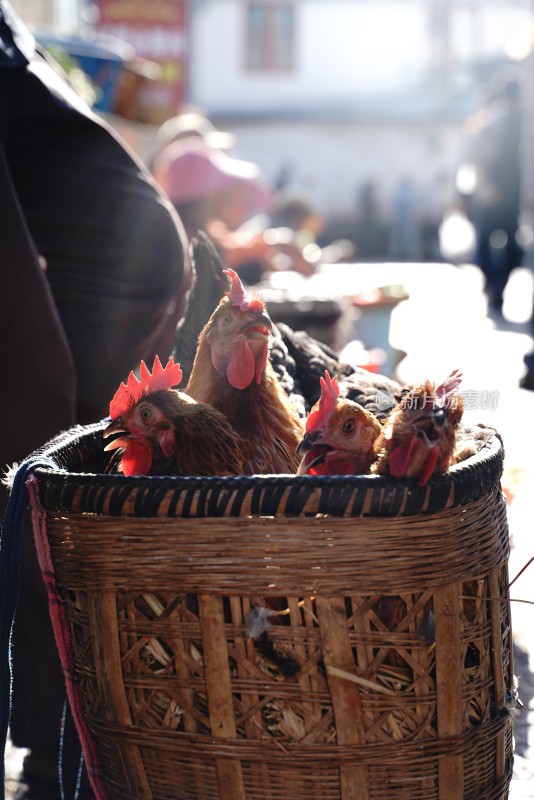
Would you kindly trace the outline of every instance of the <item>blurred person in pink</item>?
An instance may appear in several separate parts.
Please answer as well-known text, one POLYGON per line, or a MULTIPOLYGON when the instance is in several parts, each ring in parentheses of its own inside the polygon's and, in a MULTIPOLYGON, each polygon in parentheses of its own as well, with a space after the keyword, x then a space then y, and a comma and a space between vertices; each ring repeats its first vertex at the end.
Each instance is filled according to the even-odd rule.
POLYGON ((271 204, 271 192, 259 169, 254 163, 234 158, 218 148, 211 147, 202 136, 191 136, 177 139, 164 148, 155 159, 153 165, 153 175, 177 210, 190 239, 200 230, 207 232, 219 248, 226 264, 237 270, 251 263, 263 264, 268 248, 260 232, 239 232, 239 227, 249 219, 268 210, 271 204))
POLYGON ((209 145, 201 137, 190 137, 174 141, 164 149, 155 160, 153 167, 154 177, 176 208, 183 211, 182 219, 189 235, 193 234, 208 221, 213 218, 221 219, 230 229, 236 229, 249 218, 269 209, 272 197, 270 187, 262 177, 259 167, 253 163, 235 158, 220 150, 209 145))
POLYGON ((152 165, 153 176, 176 208, 190 238, 200 230, 205 231, 217 246, 226 265, 236 270, 246 283, 257 283, 264 273, 280 269, 278 255, 284 250, 288 267, 309 275, 312 268, 296 246, 276 243, 266 232, 266 224, 246 224, 255 218, 268 220, 273 207, 273 193, 257 164, 233 157, 219 147, 213 147, 201 132, 184 136, 179 135, 157 154, 152 165))

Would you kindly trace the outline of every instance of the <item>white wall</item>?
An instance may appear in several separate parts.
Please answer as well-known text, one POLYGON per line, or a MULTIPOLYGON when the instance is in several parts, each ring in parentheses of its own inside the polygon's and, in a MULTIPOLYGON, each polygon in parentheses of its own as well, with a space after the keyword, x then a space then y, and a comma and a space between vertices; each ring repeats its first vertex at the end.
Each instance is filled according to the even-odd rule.
POLYGON ((247 72, 244 68, 244 44, 245 28, 244 5, 234 0, 205 0, 195 15, 191 46, 191 95, 194 101, 215 111, 261 110, 265 108, 288 109, 306 108, 311 104, 328 107, 358 96, 394 91, 404 86, 410 86, 417 80, 429 56, 426 34, 426 15, 419 2, 382 1, 365 4, 334 0, 327 2, 300 2, 297 6, 295 69, 286 73, 267 73, 247 72), (379 27, 379 22, 384 23, 379 37, 369 37, 369 29, 379 27))
POLYGON ((275 179, 282 165, 289 163, 293 170, 294 186, 303 189, 319 209, 328 216, 352 212, 355 208, 357 191, 365 181, 373 180, 386 212, 389 200, 399 180, 409 175, 423 196, 434 191, 438 177, 443 175, 452 182, 457 162, 461 137, 461 124, 437 125, 419 123, 403 124, 372 123, 342 124, 282 122, 253 124, 233 124, 225 126, 236 134, 235 155, 255 161, 271 181, 275 179))
POLYGON ((80 25, 80 13, 82 0, 10 0, 11 5, 17 14, 28 26, 43 29, 53 29, 57 32, 61 31, 72 32, 80 25))
POLYGON ((435 69, 441 62, 456 66, 467 63, 474 58, 491 57, 502 51, 507 40, 531 19, 532 9, 512 3, 492 4, 469 7, 459 4, 450 19, 449 35, 438 42, 431 37, 431 3, 418 0, 374 0, 367 2, 352 0, 302 0, 296 3, 296 38, 295 63, 293 71, 278 73, 248 72, 245 68, 245 4, 239 0, 200 0, 192 17, 190 82, 191 100, 207 107, 216 113, 220 111, 253 113, 265 109, 294 111, 312 106, 325 109, 369 98, 389 97, 436 79, 435 69))

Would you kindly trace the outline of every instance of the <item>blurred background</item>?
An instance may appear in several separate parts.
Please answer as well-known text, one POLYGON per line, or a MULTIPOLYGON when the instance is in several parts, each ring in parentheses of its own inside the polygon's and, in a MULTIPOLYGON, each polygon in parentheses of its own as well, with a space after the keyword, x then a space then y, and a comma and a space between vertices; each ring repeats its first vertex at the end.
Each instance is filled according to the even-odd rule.
MULTIPOLYGON (((358 261, 462 259, 472 240, 461 225, 447 227, 443 254, 439 238, 439 224, 458 209, 457 169, 461 159, 467 121, 486 99, 490 82, 505 71, 521 84, 522 123, 527 133, 523 141, 531 142, 534 114, 533 0, 150 0, 12 0, 13 7, 67 70, 91 104, 106 115, 147 164, 155 153, 158 126, 185 108, 199 108, 217 128, 235 135, 233 155, 256 163, 275 189, 289 187, 304 194, 324 221, 318 243, 326 244, 341 237, 352 242, 358 261), (407 249, 392 230, 402 214, 418 229, 407 249)), ((534 147, 522 146, 522 238, 527 248, 531 244, 534 207, 534 147)))

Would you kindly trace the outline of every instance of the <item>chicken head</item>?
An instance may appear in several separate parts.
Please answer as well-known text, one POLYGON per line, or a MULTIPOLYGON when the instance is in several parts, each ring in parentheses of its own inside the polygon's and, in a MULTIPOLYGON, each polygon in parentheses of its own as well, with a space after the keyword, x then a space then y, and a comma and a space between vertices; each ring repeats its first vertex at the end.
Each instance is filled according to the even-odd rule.
POLYGON ((297 474, 323 475, 344 474, 362 474, 367 473, 374 458, 373 443, 382 430, 381 425, 374 415, 357 403, 347 399, 339 399, 339 386, 337 377, 332 378, 326 370, 325 377, 320 379, 321 395, 319 400, 312 409, 306 422, 306 432, 297 449, 297 454, 302 458, 297 474))

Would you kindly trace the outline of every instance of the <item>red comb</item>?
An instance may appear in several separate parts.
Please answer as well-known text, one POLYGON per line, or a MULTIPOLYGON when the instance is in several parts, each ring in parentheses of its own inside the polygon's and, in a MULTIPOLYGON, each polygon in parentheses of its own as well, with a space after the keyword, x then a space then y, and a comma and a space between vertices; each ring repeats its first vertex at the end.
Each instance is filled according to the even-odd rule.
POLYGON ((436 386, 435 393, 437 397, 446 397, 455 391, 461 383, 463 375, 457 368, 446 378, 444 382, 436 386))
POLYGON ((174 359, 170 357, 165 368, 163 368, 160 359, 156 355, 151 374, 144 361, 140 361, 140 379, 138 380, 132 371, 129 375, 127 383, 121 383, 110 404, 110 417, 114 420, 126 412, 146 394, 160 390, 167 390, 180 383, 183 374, 179 363, 174 364, 174 359))
POLYGON ((325 420, 330 416, 336 407, 340 392, 337 375, 332 379, 328 371, 325 371, 325 377, 320 379, 321 393, 318 408, 309 414, 306 424, 306 432, 310 432, 318 424, 319 420, 325 420))
POLYGON ((247 293, 237 273, 233 270, 229 268, 223 271, 231 280, 231 287, 230 291, 224 294, 228 297, 231 303, 243 312, 248 310, 257 311, 261 311, 265 309, 264 303, 258 298, 251 298, 247 293))

